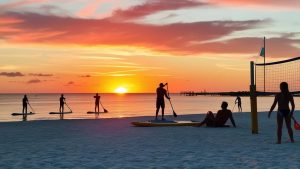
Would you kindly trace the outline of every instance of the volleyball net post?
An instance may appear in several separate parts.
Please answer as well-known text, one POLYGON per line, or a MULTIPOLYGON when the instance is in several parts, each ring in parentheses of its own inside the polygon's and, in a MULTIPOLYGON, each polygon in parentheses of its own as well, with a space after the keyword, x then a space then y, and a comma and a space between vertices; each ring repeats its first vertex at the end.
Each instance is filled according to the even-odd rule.
POLYGON ((258 134, 258 125, 257 108, 257 97, 256 93, 255 76, 255 65, 253 61, 251 61, 250 64, 250 78, 251 76, 250 82, 251 80, 250 89, 250 94, 251 112, 251 122, 252 134, 258 134))

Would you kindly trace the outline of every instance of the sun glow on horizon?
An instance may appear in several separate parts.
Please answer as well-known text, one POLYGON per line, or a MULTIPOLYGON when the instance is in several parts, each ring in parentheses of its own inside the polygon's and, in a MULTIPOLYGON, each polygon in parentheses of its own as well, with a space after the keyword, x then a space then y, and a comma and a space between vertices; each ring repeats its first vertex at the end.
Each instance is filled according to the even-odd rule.
POLYGON ((120 94, 122 94, 127 93, 127 89, 123 87, 120 87, 116 88, 114 92, 120 94))

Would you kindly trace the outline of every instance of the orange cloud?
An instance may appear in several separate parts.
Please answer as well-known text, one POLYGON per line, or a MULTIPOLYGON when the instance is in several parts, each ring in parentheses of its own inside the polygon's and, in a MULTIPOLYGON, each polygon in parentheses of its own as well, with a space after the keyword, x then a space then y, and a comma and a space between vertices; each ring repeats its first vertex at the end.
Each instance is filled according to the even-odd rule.
MULTIPOLYGON (((134 23, 114 22, 109 19, 102 19, 98 20, 90 19, 79 19, 67 17, 52 16, 48 16, 30 13, 24 13, 20 14, 16 13, 8 13, 9 17, 23 20, 24 22, 11 25, 11 28, 19 29, 23 32, 12 34, 0 34, 0 37, 11 35, 6 40, 10 42, 60 44, 98 45, 112 45, 139 46, 156 50, 170 53, 187 54, 207 52, 204 47, 209 48, 209 44, 201 44, 206 41, 216 39, 229 35, 234 32, 251 29, 265 22, 262 20, 235 21, 214 21, 187 23, 179 23, 164 25, 151 25, 134 23), (198 42, 194 44, 193 42, 198 42)), ((235 46, 231 51, 235 51, 238 46, 235 46)), ((214 44, 223 45, 220 42, 214 44)))

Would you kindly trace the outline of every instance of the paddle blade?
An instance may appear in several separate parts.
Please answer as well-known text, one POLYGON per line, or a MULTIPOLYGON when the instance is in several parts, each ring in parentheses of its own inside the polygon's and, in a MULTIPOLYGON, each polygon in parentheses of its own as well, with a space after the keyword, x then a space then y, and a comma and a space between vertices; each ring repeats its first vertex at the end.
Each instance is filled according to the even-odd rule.
POLYGON ((104 112, 107 113, 109 111, 106 109, 104 109, 104 112))
POLYGON ((300 125, 295 119, 294 121, 294 126, 295 130, 300 130, 300 125))
POLYGON ((176 117, 177 117, 177 113, 176 115, 175 111, 173 111, 173 116, 176 117))

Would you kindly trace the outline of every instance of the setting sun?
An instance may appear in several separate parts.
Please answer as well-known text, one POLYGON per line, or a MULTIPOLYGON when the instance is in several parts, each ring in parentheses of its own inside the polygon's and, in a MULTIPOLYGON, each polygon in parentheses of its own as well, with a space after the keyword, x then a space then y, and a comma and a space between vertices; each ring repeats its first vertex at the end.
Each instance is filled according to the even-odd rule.
POLYGON ((126 89, 123 87, 117 87, 119 88, 115 89, 115 93, 122 94, 127 93, 127 89, 126 89))

